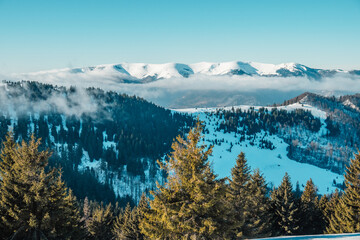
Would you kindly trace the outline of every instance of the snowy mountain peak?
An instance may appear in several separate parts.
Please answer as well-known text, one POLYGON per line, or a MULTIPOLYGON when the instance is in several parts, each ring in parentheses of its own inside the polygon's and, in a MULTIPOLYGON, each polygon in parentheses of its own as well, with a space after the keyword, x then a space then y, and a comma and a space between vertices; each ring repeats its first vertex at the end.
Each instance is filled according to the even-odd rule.
POLYGON ((265 63, 251 62, 233 61, 231 62, 202 62, 190 64, 178 63, 149 64, 147 63, 131 63, 109 64, 98 65, 93 67, 75 68, 67 68, 63 69, 21 74, 22 78, 28 78, 40 75, 59 78, 60 77, 68 77, 74 74, 78 74, 94 76, 110 76, 118 79, 145 82, 154 81, 159 79, 180 78, 187 78, 193 75, 216 76, 228 76, 241 75, 270 77, 274 76, 283 77, 306 77, 310 79, 320 80, 323 76, 328 76, 345 71, 337 70, 324 70, 311 68, 301 64, 295 63, 269 64, 265 63))

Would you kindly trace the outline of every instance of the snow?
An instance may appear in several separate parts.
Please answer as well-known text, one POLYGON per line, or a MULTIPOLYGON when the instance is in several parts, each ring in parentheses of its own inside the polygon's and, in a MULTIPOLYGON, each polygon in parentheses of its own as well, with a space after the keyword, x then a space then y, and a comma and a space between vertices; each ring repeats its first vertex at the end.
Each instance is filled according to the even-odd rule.
POLYGON ((64 130, 67 131, 68 131, 68 129, 66 125, 66 116, 65 115, 61 115, 62 121, 62 125, 64 130))
POLYGON ((116 143, 113 141, 107 141, 107 139, 108 135, 107 135, 106 131, 103 131, 103 139, 104 139, 103 143, 103 147, 106 149, 107 149, 111 148, 116 149, 116 143))
MULTIPOLYGON (((152 178, 149 173, 149 169, 146 169, 144 173, 145 177, 139 176, 133 176, 129 174, 126 170, 126 166, 115 170, 113 170, 107 167, 107 163, 100 159, 91 161, 87 151, 83 150, 83 155, 80 163, 78 167, 78 171, 84 171, 87 169, 94 170, 96 177, 100 183, 105 184, 106 178, 106 174, 113 176, 111 182, 107 182, 111 185, 116 196, 120 197, 131 196, 135 201, 139 201, 142 193, 156 188, 156 182, 163 183, 160 171, 152 178)), ((109 148, 113 147, 117 156, 118 154, 115 142, 105 141, 107 134, 104 130, 103 135, 103 144, 104 148, 109 148)), ((150 160, 145 158, 141 160, 142 164, 150 160)))
POLYGON ((188 66, 184 65, 184 64, 179 68, 176 63, 156 64, 134 63, 123 63, 125 64, 121 64, 121 65, 130 75, 139 79, 141 79, 150 76, 155 76, 158 78, 164 78, 179 77, 183 76, 178 72, 180 71, 184 71, 185 68, 192 69, 188 66))
POLYGON ((199 74, 211 76, 218 75, 225 75, 237 70, 243 70, 246 74, 263 76, 270 75, 280 75, 276 72, 280 69, 285 69, 291 72, 298 71, 306 71, 308 68, 303 65, 295 63, 269 64, 267 63, 232 61, 228 62, 202 62, 190 64, 178 63, 148 64, 150 63, 130 63, 108 64, 104 64, 93 67, 73 68, 58 69, 19 74, 24 77, 32 77, 42 75, 46 75, 50 76, 55 75, 65 77, 72 74, 107 75, 117 76, 125 78, 143 79, 147 77, 154 77, 157 79, 178 77, 182 77, 184 72, 191 74, 199 74))
MULTIPOLYGON (((119 174, 113 174, 114 178, 112 180, 112 185, 115 195, 118 196, 123 197, 127 195, 131 196, 135 201, 139 200, 143 192, 145 192, 148 190, 152 190, 156 189, 156 181, 153 180, 158 180, 158 182, 162 183, 161 179, 160 172, 158 172, 154 179, 151 179, 149 175, 149 169, 145 170, 145 175, 143 179, 141 176, 132 176, 126 173, 126 167, 122 168, 124 169, 119 169, 119 174)), ((143 163, 149 160, 147 159, 142 159, 143 163)))
POLYGON ((257 240, 271 240, 275 239, 288 240, 307 240, 320 239, 324 240, 328 239, 347 240, 356 240, 360 239, 360 233, 347 233, 345 234, 330 234, 316 235, 296 236, 275 237, 271 238, 260 238, 257 240))
POLYGON ((83 156, 82 156, 80 165, 78 166, 78 170, 82 171, 83 170, 87 168, 92 169, 90 168, 96 169, 100 168, 100 164, 101 164, 100 160, 96 160, 90 161, 90 158, 87 151, 83 150, 83 156))
POLYGON ((274 64, 269 64, 254 62, 249 63, 255 68, 257 69, 257 73, 260 75, 278 75, 277 70, 282 69, 286 69, 290 71, 295 71, 297 66, 302 66, 302 65, 294 63, 285 63, 276 65, 274 64))
POLYGON ((256 69, 248 63, 240 62, 224 62, 220 63, 200 62, 202 63, 198 63, 192 64, 190 65, 194 71, 194 73, 200 73, 206 75, 223 75, 231 73, 231 71, 236 70, 241 70, 249 74, 256 74, 256 69))
MULTIPOLYGON (((270 110, 274 108, 274 107, 255 106, 245 105, 241 105, 237 106, 231 106, 219 108, 219 107, 198 108, 191 108, 177 109, 173 109, 173 111, 181 112, 186 113, 198 113, 211 112, 215 112, 219 109, 223 110, 227 110, 238 109, 247 110, 251 108, 255 108, 253 109, 258 110, 261 108, 264 108, 270 110)), ((308 104, 304 104, 300 103, 296 103, 284 106, 277 107, 275 108, 282 109, 289 111, 292 111, 296 109, 301 109, 306 110, 311 112, 314 117, 317 117, 322 119, 326 119, 326 112, 312 106, 308 104)))
MULTIPOLYGON (((220 106, 244 104, 255 104, 266 105, 292 98, 304 92, 311 92, 323 94, 334 94, 338 95, 351 94, 360 91, 360 81, 356 81, 360 76, 354 75, 347 72, 338 72, 334 75, 315 74, 316 70, 310 69, 300 64, 291 63, 277 64, 271 64, 251 62, 231 61, 233 62, 204 62, 188 64, 178 63, 151 64, 145 63, 123 63, 98 65, 93 67, 69 68, 29 73, 15 73, 3 77, 11 81, 19 81, 26 80, 67 87, 74 86, 80 88, 86 88, 91 87, 100 88, 106 91, 115 91, 141 97, 163 107, 178 107, 176 108, 203 106, 220 106), (213 91, 220 93, 220 98, 214 98, 209 94, 213 91), (315 75, 322 76, 321 81, 315 81, 310 77, 315 75), (278 74, 279 69, 283 70, 278 74), (260 94, 263 91, 265 95, 260 94), (348 86, 352 86, 350 90, 348 86)), ((60 106, 65 110, 69 110, 66 104, 60 106)))
POLYGON ((263 75, 274 75, 278 74, 275 72, 280 68, 276 66, 278 65, 272 64, 266 64, 262 63, 252 62, 251 65, 257 69, 258 74, 263 75))
POLYGON ((356 109, 354 110, 360 111, 360 109, 353 103, 348 99, 342 103, 344 104, 342 105, 349 106, 351 108, 356 109))
MULTIPOLYGON (((276 136, 266 136, 265 139, 270 141, 277 147, 273 150, 267 149, 260 149, 258 146, 258 140, 264 136, 265 132, 259 133, 254 145, 250 145, 249 139, 237 145, 238 139, 234 133, 225 133, 222 131, 215 131, 220 121, 217 117, 208 115, 207 112, 214 112, 218 108, 198 108, 196 109, 179 109, 174 111, 191 113, 195 117, 199 116, 200 120, 204 121, 209 132, 205 136, 205 142, 208 146, 216 139, 218 141, 224 139, 220 146, 215 144, 213 150, 213 155, 209 158, 212 162, 215 173, 221 177, 230 177, 231 173, 231 169, 235 164, 237 156, 240 152, 244 152, 249 165, 253 169, 258 168, 263 173, 266 180, 271 186, 279 186, 286 171, 290 175, 293 185, 298 181, 302 190, 311 177, 318 188, 318 194, 329 194, 337 188, 333 184, 333 180, 340 183, 344 180, 343 176, 321 168, 309 164, 297 162, 287 157, 287 144, 280 138, 276 136), (231 142, 233 145, 231 152, 229 151, 231 142)), ((311 111, 316 117, 320 117, 323 122, 326 113, 309 105, 296 103, 291 105, 279 108, 290 111, 299 108, 311 111)), ((240 108, 247 111, 251 106, 236 106, 235 108, 240 108)), ((325 133, 324 124, 318 134, 325 133)), ((232 107, 221 108, 229 111, 232 107)), ((255 106, 255 110, 261 108, 255 106)))
POLYGON ((312 106, 308 104, 302 104, 301 101, 300 102, 284 106, 278 107, 278 109, 283 109, 288 111, 292 111, 296 109, 301 109, 306 110, 311 112, 313 116, 322 119, 326 119, 326 112, 312 106))

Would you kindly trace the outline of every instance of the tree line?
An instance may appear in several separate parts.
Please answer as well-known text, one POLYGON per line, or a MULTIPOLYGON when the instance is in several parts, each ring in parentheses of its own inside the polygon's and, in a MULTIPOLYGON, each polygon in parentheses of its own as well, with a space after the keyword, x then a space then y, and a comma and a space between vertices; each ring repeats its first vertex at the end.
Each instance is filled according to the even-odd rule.
POLYGON ((302 126, 312 132, 318 132, 321 126, 321 122, 319 118, 314 117, 310 111, 299 109, 295 109, 292 111, 288 111, 283 109, 273 108, 270 110, 263 107, 257 110, 253 107, 251 107, 247 110, 237 109, 232 108, 232 110, 218 110, 214 113, 218 118, 223 120, 222 121, 217 129, 226 132, 235 132, 241 135, 253 135, 263 130, 267 131, 271 134, 277 133, 279 127, 287 127, 302 126))
POLYGON ((167 162, 157 162, 168 173, 166 184, 160 185, 147 198, 144 193, 138 205, 132 208, 129 203, 124 209, 117 204, 106 204, 86 199, 78 201, 62 179, 61 169, 49 167, 48 162, 51 153, 46 150, 39 150, 41 142, 33 137, 27 142, 17 143, 11 133, 5 139, 0 157, 0 230, 2 239, 154 239, 238 239, 271 236, 305 234, 356 232, 360 231, 360 221, 359 217, 360 207, 360 153, 355 155, 345 174, 346 187, 343 193, 336 192, 330 195, 319 196, 314 183, 309 179, 302 193, 293 190, 289 174, 285 174, 281 184, 277 188, 269 189, 262 174, 257 170, 252 171, 248 165, 244 153, 240 153, 232 170, 230 178, 219 179, 213 171, 208 159, 213 149, 203 144, 203 126, 199 123, 183 138, 179 135, 172 145, 172 151, 167 162))
MULTIPOLYGON (((333 112, 325 108, 326 117, 323 121, 319 118, 314 116, 309 110, 299 109, 294 109, 290 111, 283 109, 274 108, 270 109, 261 107, 263 108, 256 109, 252 107, 246 110, 232 108, 231 110, 218 110, 213 113, 209 113, 208 117, 214 115, 220 119, 220 123, 217 127, 217 131, 221 130, 227 133, 234 133, 238 140, 234 143, 239 145, 246 140, 253 146, 256 144, 259 148, 266 148, 271 150, 275 148, 270 139, 265 141, 264 137, 275 135, 279 137, 289 145, 287 150, 289 158, 299 162, 304 162, 342 174, 346 168, 348 160, 356 149, 356 142, 357 127, 350 126, 349 123, 341 118, 333 112), (254 140, 260 136, 259 143, 254 140), (324 129, 320 128, 325 124, 324 129)), ((351 115, 355 120, 357 116, 351 115)), ((344 112, 339 107, 339 111, 344 112)), ((216 141, 212 144, 217 144, 216 141)), ((323 100, 321 97, 319 101, 323 100)))

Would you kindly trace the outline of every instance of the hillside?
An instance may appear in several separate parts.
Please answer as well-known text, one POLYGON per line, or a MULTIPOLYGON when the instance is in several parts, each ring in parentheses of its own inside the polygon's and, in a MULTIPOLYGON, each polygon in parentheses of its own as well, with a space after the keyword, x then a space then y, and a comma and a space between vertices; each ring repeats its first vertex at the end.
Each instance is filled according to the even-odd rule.
MULTIPOLYGON (((215 109, 190 109, 178 110, 181 112, 187 112, 200 117, 206 124, 205 138, 208 145, 214 145, 213 155, 211 159, 215 170, 222 177, 228 177, 237 155, 241 151, 245 152, 248 162, 252 169, 259 168, 271 186, 278 186, 286 171, 290 174, 294 187, 298 182, 300 189, 303 189, 308 179, 312 178, 318 187, 319 193, 324 194, 331 193, 335 188, 334 181, 338 183, 342 183, 343 179, 342 175, 330 171, 323 166, 323 168, 317 167, 315 161, 313 163, 310 155, 304 158, 300 161, 289 156, 289 143, 285 129, 289 128, 298 129, 312 139, 316 139, 321 133, 325 135, 326 131, 324 127, 320 130, 321 119, 313 117, 312 113, 303 111, 296 110, 298 114, 290 115, 287 111, 271 110, 274 108, 265 109, 261 107, 254 108, 250 106, 240 106, 235 108, 215 109), (312 132, 312 126, 307 127, 303 126, 301 116, 303 114, 311 117, 317 121, 312 132), (279 119, 289 117, 289 121, 282 126, 282 130, 278 130, 280 126, 279 119), (268 120, 266 116, 270 119, 278 113, 282 114, 278 119, 268 120), (313 131, 320 132, 316 135, 313 131)), ((292 106, 286 110, 301 109, 301 106, 292 106)), ((310 139, 303 139, 304 144, 311 143, 310 139)), ((314 114, 317 113, 324 115, 324 112, 313 110, 314 114)))
POLYGON ((311 93, 305 93, 299 96, 284 102, 285 104, 268 107, 241 106, 222 108, 204 108, 178 109, 177 112, 186 112, 198 117, 205 122, 207 129, 205 136, 206 142, 210 145, 214 145, 214 155, 212 159, 214 163, 214 167, 221 177, 229 176, 232 167, 237 154, 241 151, 245 152, 252 167, 261 169, 267 180, 275 186, 279 184, 283 175, 287 172, 291 175, 294 186, 298 181, 301 189, 311 176, 318 188, 320 194, 330 193, 337 187, 342 188, 343 182, 342 175, 350 159, 357 150, 360 135, 358 121, 360 116, 358 110, 358 95, 350 95, 338 98, 332 97, 326 97, 311 93), (349 106, 349 101, 355 102, 349 106))
POLYGON ((50 165, 61 165, 64 172, 63 176, 69 186, 80 199, 87 197, 101 201, 112 202, 116 199, 125 203, 139 198, 142 192, 154 188, 156 180, 161 181, 162 177, 155 160, 162 158, 170 149, 172 141, 178 134, 182 135, 193 123, 193 119, 182 114, 173 113, 137 97, 128 96, 93 88, 84 90, 75 88, 67 88, 41 84, 34 82, 22 82, 14 83, 6 82, 0 88, 1 103, 0 128, 0 139, 3 140, 8 130, 12 131, 17 141, 28 140, 30 135, 34 133, 36 137, 40 137, 44 148, 50 148, 54 153, 50 165))
POLYGON ((62 166, 65 180, 81 200, 85 197, 112 202, 116 199, 123 203, 138 200, 142 192, 154 189, 156 181, 162 182, 165 177, 156 164, 157 159, 164 160, 173 140, 178 134, 183 135, 198 117, 206 123, 205 137, 207 145, 214 145, 214 152, 211 158, 216 173, 221 177, 229 176, 230 170, 234 165, 236 157, 241 151, 245 152, 251 167, 261 169, 270 185, 277 187, 286 171, 290 174, 294 187, 298 181, 300 191, 310 177, 314 179, 320 193, 331 193, 334 189, 343 187, 343 172, 358 145, 359 139, 359 95, 349 95, 337 98, 306 93, 275 107, 262 107, 244 106, 220 108, 199 108, 168 110, 148 102, 140 98, 93 88, 84 89, 74 87, 68 88, 42 84, 35 82, 3 82, 0 89, 1 110, 0 127, 0 138, 3 139, 8 130, 12 130, 17 140, 27 140, 32 132, 38 137, 42 138, 43 148, 49 148, 54 152, 50 165, 62 166))

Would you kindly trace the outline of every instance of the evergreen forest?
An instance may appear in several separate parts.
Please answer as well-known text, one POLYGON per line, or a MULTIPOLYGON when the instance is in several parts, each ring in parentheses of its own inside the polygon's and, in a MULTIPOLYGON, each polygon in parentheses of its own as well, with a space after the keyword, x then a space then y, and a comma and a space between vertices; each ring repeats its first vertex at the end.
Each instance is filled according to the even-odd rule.
POLYGON ((159 184, 147 197, 144 193, 135 207, 127 204, 124 208, 117 203, 107 203, 76 197, 63 179, 63 172, 60 168, 49 166, 52 152, 42 148, 41 141, 33 135, 19 143, 15 139, 14 133, 7 133, 2 145, 0 168, 0 230, 2 239, 219 239, 240 239, 271 236, 330 233, 359 232, 360 221, 358 217, 360 209, 359 201, 360 191, 360 153, 356 153, 345 173, 345 190, 322 196, 317 194, 316 184, 310 178, 302 193, 297 186, 294 190, 290 177, 287 173, 279 186, 269 189, 261 171, 248 167, 245 153, 239 153, 229 178, 219 179, 212 169, 208 158, 212 152, 212 146, 203 145, 203 126, 199 121, 184 138, 179 135, 172 144, 168 162, 158 161, 160 168, 167 173, 165 184, 159 184))
POLYGON ((49 166, 62 168, 62 177, 78 198, 88 197, 90 200, 94 200, 114 203, 118 202, 124 207, 128 201, 133 206, 140 198, 142 193, 150 190, 155 187, 155 182, 164 178, 155 161, 170 152, 172 140, 178 135, 183 135, 194 123, 193 118, 187 115, 174 112, 158 106, 138 97, 112 92, 107 92, 94 88, 83 89, 61 87, 33 82, 5 82, 0 88, 0 98, 2 102, 0 109, 0 140, 4 141, 9 128, 16 142, 28 141, 32 133, 37 138, 41 138, 40 150, 50 149, 53 153, 49 160, 49 166), (114 185, 121 185, 127 187, 126 191, 114 189, 114 185))

